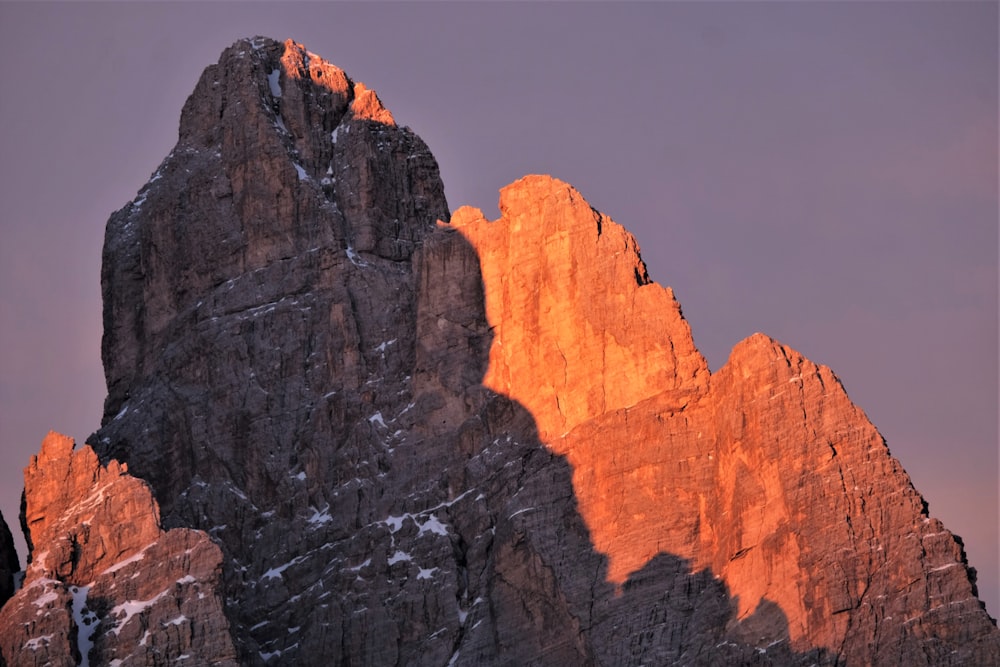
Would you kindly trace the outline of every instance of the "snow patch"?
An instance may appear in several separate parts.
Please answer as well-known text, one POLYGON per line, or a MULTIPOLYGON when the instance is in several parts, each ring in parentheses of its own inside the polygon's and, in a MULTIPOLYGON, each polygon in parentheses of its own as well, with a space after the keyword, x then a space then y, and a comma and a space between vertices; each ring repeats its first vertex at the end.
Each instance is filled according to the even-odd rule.
MULTIPOLYGON (((317 509, 313 508, 313 515, 306 520, 311 524, 318 525, 327 523, 333 520, 329 510, 328 506, 321 511, 317 509)), ((303 475, 302 479, 304 479, 303 475)))
POLYGON ((436 567, 428 569, 421 568, 416 578, 418 579, 431 579, 435 573, 439 568, 436 567))
MULTIPOLYGON (((245 501, 249 501, 249 499, 244 492, 232 484, 232 482, 226 482, 225 485, 227 490, 241 499, 245 501)), ((206 487, 209 485, 202 483, 201 486, 206 487)))
POLYGON ((380 411, 373 415, 368 418, 368 422, 379 425, 383 428, 387 428, 386 424, 380 411))
POLYGON ((282 98, 282 92, 279 79, 280 79, 280 69, 274 69, 268 76, 268 81, 271 93, 274 98, 282 98))
POLYGON ((954 567, 958 567, 960 563, 954 562, 939 566, 931 569, 930 572, 936 572, 946 570, 954 567))
POLYGON ((116 637, 133 616, 143 612, 151 607, 157 602, 169 594, 172 589, 166 589, 155 596, 147 600, 129 600, 113 607, 108 615, 116 619, 116 624, 112 631, 116 637), (121 618, 117 618, 121 614, 125 615, 121 618))
POLYGON ((304 181, 310 179, 306 171, 302 166, 297 163, 293 162, 293 165, 298 173, 298 177, 300 181, 304 181))
POLYGON ((86 607, 87 597, 90 587, 86 586, 77 587, 71 585, 70 590, 73 595, 72 610, 74 621, 77 627, 77 645, 81 658, 80 667, 89 667, 89 653, 93 646, 92 636, 97 627, 97 616, 86 607))
POLYGON ((432 514, 423 524, 419 524, 419 530, 418 537, 424 533, 429 532, 440 535, 448 535, 447 527, 440 521, 436 515, 432 514))
POLYGON ((362 267, 368 266, 367 262, 363 261, 360 257, 352 247, 348 246, 346 250, 349 259, 353 264, 357 266, 362 267))
POLYGON ((138 562, 144 559, 146 550, 154 545, 150 544, 145 547, 137 553, 112 565, 103 571, 102 574, 111 574, 133 563, 138 562))
POLYGON ((283 572, 294 565, 306 559, 301 556, 299 556, 284 564, 275 568, 270 569, 262 575, 261 580, 275 578, 283 577, 283 572))
POLYGON ((407 561, 411 561, 412 557, 408 553, 398 550, 386 561, 390 566, 398 562, 407 561))
POLYGON ((338 139, 338 132, 341 126, 337 126, 331 133, 331 142, 332 144, 336 144, 338 139))
POLYGON ((33 600, 34 605, 39 608, 39 613, 41 613, 41 608, 57 600, 58 596, 54 589, 48 589, 44 593, 33 600))
POLYGON ((371 561, 370 557, 363 562, 359 565, 347 568, 350 571, 357 572, 366 567, 370 565, 371 561))
POLYGON ((22 649, 36 650, 44 645, 48 645, 55 634, 50 634, 31 639, 23 645, 22 649))
POLYGON ((516 511, 508 516, 508 520, 518 515, 534 510, 539 509, 536 507, 529 507, 516 511))

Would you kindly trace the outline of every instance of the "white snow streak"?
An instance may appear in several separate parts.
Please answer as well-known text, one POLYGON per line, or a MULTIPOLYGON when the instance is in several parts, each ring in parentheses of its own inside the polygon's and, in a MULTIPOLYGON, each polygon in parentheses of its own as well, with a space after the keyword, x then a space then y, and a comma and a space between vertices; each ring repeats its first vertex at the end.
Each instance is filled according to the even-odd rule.
POLYGON ((329 511, 329 507, 326 507, 321 511, 317 509, 313 508, 313 515, 307 519, 308 522, 315 525, 324 524, 332 521, 332 517, 329 511))
POLYGON ((282 92, 279 79, 280 77, 280 69, 274 69, 268 76, 268 80, 271 94, 276 98, 282 98, 282 92))
POLYGON ((262 575, 261 580, 275 578, 283 577, 283 572, 294 565, 306 559, 301 556, 299 556, 284 564, 275 568, 270 569, 262 575))
POLYGON ((81 658, 80 667, 89 667, 89 653, 93 646, 92 636, 97 626, 96 616, 90 611, 86 609, 86 602, 90 586, 77 587, 72 585, 69 590, 73 593, 72 614, 77 627, 77 645, 81 658))
POLYGON ((103 571, 102 574, 111 574, 133 563, 143 560, 145 555, 145 551, 154 545, 150 544, 145 547, 137 553, 130 557, 124 559, 112 565, 103 571))
POLYGON ((398 550, 388 559, 388 565, 392 565, 398 562, 405 561, 411 561, 412 559, 408 553, 398 550))
POLYGON ((437 516, 432 514, 425 523, 419 524, 419 530, 418 537, 425 532, 429 532, 440 535, 448 535, 447 527, 439 520, 437 516))
POLYGON ((154 597, 147 600, 129 600, 112 608, 109 616, 116 618, 116 625, 111 631, 117 636, 133 616, 143 612, 170 593, 173 588, 162 591, 154 597), (123 618, 118 618, 118 614, 124 614, 123 618))
POLYGON ((23 645, 22 649, 36 650, 43 645, 47 645, 54 636, 54 634, 50 634, 31 639, 23 645))

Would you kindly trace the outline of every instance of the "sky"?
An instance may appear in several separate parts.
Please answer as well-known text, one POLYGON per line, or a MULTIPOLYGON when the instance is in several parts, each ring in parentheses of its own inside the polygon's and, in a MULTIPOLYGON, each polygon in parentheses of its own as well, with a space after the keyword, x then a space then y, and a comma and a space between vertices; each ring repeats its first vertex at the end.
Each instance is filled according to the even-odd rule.
POLYGON ((105 389, 100 361, 101 311, 99 276, 104 226, 110 214, 134 197, 176 141, 179 112, 204 67, 241 36, 292 37, 376 90, 397 121, 417 131, 438 158, 451 210, 469 203, 495 219, 498 189, 528 173, 549 173, 567 182, 636 236, 653 280, 673 288, 712 371, 723 365, 734 343, 760 330, 834 370, 851 396, 879 429, 936 516, 963 539, 989 613, 1000 615, 998 459, 998 8, 997 2, 421 3, 13 3, 0 0, 0 358, 0 510, 16 534, 23 468, 51 428, 83 441, 99 426, 105 389))

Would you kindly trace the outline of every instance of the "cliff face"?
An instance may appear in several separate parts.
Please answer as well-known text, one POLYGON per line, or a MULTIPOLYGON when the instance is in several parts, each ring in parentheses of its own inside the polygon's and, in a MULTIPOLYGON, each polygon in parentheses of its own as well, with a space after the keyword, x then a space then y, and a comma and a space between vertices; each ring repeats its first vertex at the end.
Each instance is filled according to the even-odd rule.
POLYGON ((73 440, 51 432, 25 471, 25 522, 34 551, 22 587, 0 611, 0 651, 10 665, 88 665, 88 656, 96 664, 141 665, 190 660, 191 664, 235 665, 235 653, 223 611, 219 587, 222 553, 205 533, 184 528, 161 530, 157 506, 146 483, 127 474, 117 461, 103 467, 89 446, 74 452, 73 440))
POLYGON ((759 647, 788 642, 796 651, 819 647, 853 661, 881 664, 937 664, 975 662, 977 642, 997 634, 974 594, 974 574, 968 570, 959 542, 927 514, 924 503, 874 427, 847 396, 834 373, 758 333, 735 346, 726 365, 710 377, 671 291, 649 282, 634 239, 611 219, 591 209, 573 188, 549 177, 524 177, 500 192, 501 219, 489 223, 474 209, 459 209, 452 220, 482 258, 487 317, 495 333, 485 385, 524 404, 535 418, 544 443, 571 464, 575 496, 595 549, 608 557, 608 580, 620 585, 664 551, 690 561, 695 570, 708 569, 727 584, 735 609, 734 633, 759 647), (935 636, 942 617, 955 618, 957 633, 944 642, 935 636))
POLYGON ((25 521, 34 553, 25 586, 0 613, 7 662, 34 664, 75 651, 97 663, 160 664, 162 656, 200 655, 243 664, 877 664, 884 665, 987 664, 1000 660, 1000 636, 978 601, 959 543, 933 518, 872 425, 847 397, 833 373, 759 333, 736 346, 726 367, 710 375, 671 291, 649 281, 634 238, 569 186, 549 177, 530 176, 502 190, 499 221, 466 207, 451 220, 435 161, 419 137, 398 125, 373 92, 297 43, 257 39, 238 42, 205 72, 183 110, 178 144, 134 200, 108 220, 102 276, 105 334, 102 350, 109 392, 102 427, 81 450, 52 435, 27 471, 25 521))

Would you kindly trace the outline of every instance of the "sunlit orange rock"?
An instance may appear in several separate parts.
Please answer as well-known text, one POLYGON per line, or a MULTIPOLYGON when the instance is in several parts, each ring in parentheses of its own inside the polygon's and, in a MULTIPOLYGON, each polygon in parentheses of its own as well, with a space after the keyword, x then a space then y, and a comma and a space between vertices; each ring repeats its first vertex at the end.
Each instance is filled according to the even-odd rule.
POLYGON ((693 345, 691 333, 671 290, 649 281, 634 238, 618 224, 592 208, 574 188, 547 176, 528 176, 501 190, 500 205, 502 219, 492 224, 477 210, 465 207, 453 214, 452 222, 475 247, 480 257, 488 318, 495 335, 484 384, 523 403, 536 418, 541 437, 562 452, 557 439, 593 416, 628 408, 652 396, 669 392, 678 409, 707 387, 709 375, 706 361, 693 345))
POLYGON ((649 281, 632 235, 592 208, 573 188, 551 177, 529 176, 501 190, 499 221, 488 222, 477 209, 460 209, 451 221, 480 254, 488 320, 495 335, 484 384, 523 403, 536 419, 541 440, 553 451, 566 456, 572 468, 574 492, 595 548, 608 557, 607 579, 619 587, 662 552, 681 557, 723 579, 735 601, 734 634, 758 646, 787 641, 798 651, 815 647, 878 661, 913 650, 914 641, 944 613, 956 613, 969 645, 996 632, 977 599, 960 544, 927 513, 923 501, 866 416, 851 403, 834 373, 759 333, 736 345, 727 364, 711 377, 671 291, 649 281))
POLYGON ((125 467, 114 461, 102 467, 90 446, 74 451, 74 440, 51 431, 25 471, 25 517, 30 542, 36 546, 21 589, 0 609, 0 652, 10 665, 76 665, 89 654, 90 664, 108 664, 116 660, 138 662, 174 660, 183 655, 206 664, 235 664, 235 656, 217 589, 221 572, 221 552, 203 532, 182 528, 165 531, 159 526, 159 511, 146 483, 127 474, 125 467))

